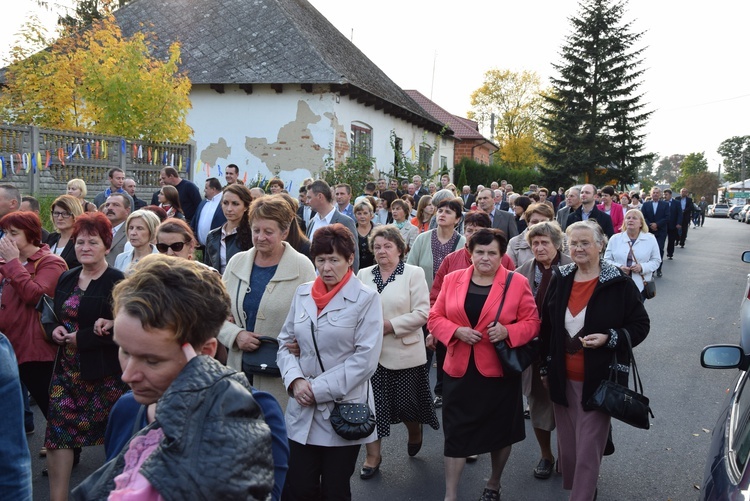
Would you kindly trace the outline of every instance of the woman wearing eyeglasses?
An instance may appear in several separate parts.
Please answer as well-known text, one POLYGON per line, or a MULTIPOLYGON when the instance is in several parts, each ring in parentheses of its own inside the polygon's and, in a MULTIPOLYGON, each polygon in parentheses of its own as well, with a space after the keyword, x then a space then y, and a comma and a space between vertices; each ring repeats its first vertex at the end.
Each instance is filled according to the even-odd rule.
POLYGON ((81 204, 78 199, 70 195, 62 195, 54 200, 51 210, 52 223, 57 231, 50 234, 45 243, 50 246, 50 251, 61 257, 66 263, 70 270, 80 265, 76 257, 74 242, 72 235, 75 219, 83 214, 83 210, 81 204))

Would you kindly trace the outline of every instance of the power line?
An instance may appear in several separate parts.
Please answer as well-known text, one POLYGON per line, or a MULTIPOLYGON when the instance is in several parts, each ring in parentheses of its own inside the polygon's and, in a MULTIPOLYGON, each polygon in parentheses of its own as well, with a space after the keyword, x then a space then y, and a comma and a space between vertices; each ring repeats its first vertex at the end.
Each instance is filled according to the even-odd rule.
POLYGON ((682 106, 681 107, 669 108, 660 111, 673 111, 692 108, 714 104, 741 99, 748 97, 750 97, 750 93, 738 96, 712 101, 697 104, 682 106))

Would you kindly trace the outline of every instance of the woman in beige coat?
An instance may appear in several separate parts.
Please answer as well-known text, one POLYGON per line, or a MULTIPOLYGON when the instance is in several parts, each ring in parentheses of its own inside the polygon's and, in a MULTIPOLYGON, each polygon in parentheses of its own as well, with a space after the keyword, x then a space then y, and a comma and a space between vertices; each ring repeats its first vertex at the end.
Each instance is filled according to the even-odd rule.
MULTIPOLYGON (((254 248, 235 254, 227 265, 223 277, 231 298, 232 322, 226 321, 219 334, 219 341, 228 348, 227 365, 241 371, 243 352, 252 352, 260 348, 259 336, 277 338, 290 307, 297 286, 315 279, 314 269, 309 259, 296 251, 284 241, 295 214, 285 200, 277 195, 258 198, 252 203, 249 214, 254 248)), ((279 402, 282 408, 286 407, 288 396, 280 378, 259 374, 251 374, 253 387, 271 393, 279 402)))
POLYGON ((436 430, 439 426, 432 400, 427 373, 425 369, 426 355, 422 327, 426 322, 429 312, 429 295, 423 269, 404 263, 407 246, 398 229, 394 225, 376 227, 371 234, 369 244, 377 262, 375 266, 360 270, 358 277, 365 285, 380 293, 383 313, 383 342, 378 367, 371 381, 375 399, 378 440, 367 445, 367 457, 359 475, 364 479, 372 478, 378 471, 382 460, 381 451, 381 439, 390 435, 390 425, 404 421, 408 431, 407 451, 409 456, 415 456, 422 447, 422 425, 426 423, 436 430))

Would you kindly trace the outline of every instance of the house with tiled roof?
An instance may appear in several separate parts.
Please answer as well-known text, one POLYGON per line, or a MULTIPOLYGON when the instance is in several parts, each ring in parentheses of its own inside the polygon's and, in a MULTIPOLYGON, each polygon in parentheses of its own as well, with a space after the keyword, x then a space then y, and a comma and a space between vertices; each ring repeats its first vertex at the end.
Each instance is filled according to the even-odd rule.
POLYGON ((479 132, 478 122, 452 114, 416 90, 405 90, 406 93, 436 120, 448 126, 453 131, 454 149, 453 165, 457 164, 465 157, 489 166, 492 154, 500 149, 491 140, 486 138, 479 132))
MULTIPOLYGON (((324 167, 327 157, 341 163, 351 152, 352 147, 361 148, 375 158, 375 173, 391 171, 394 154, 391 144, 392 130, 405 151, 417 149, 421 143, 435 144, 444 125, 423 109, 305 0, 214 0, 207 2, 192 0, 133 0, 113 14, 126 37, 140 30, 153 32, 157 37, 153 46, 155 55, 164 57, 173 41, 181 45, 181 68, 192 83, 191 97, 192 106, 187 119, 194 132, 197 153, 193 163, 195 181, 201 186, 207 177, 221 175, 226 164, 233 163, 240 167, 240 178, 281 176, 293 194, 303 178, 312 177, 324 167)), ((439 170, 441 153, 437 151, 431 160, 434 172, 439 170)))

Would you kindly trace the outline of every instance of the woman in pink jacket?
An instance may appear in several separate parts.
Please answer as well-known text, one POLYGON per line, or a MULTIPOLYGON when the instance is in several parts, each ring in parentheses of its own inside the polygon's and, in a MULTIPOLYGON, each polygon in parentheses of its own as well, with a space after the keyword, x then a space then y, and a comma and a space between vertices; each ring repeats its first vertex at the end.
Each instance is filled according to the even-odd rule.
POLYGON ((7 214, 0 221, 0 225, 3 235, 0 239, 0 329, 10 340, 18 360, 20 377, 46 418, 49 399, 49 388, 57 347, 47 341, 35 307, 43 294, 54 295, 59 276, 68 269, 65 260, 50 252, 49 245, 41 243, 41 223, 36 213, 19 211, 7 214))
POLYGON ((443 424, 445 439, 444 453, 446 484, 445 500, 455 500, 461 473, 467 456, 485 453, 491 454, 492 472, 479 501, 499 501, 501 474, 510 454, 512 444, 525 439, 525 430, 520 376, 505 376, 493 343, 507 342, 510 347, 522 346, 536 336, 541 328, 535 302, 526 278, 518 274, 513 275, 509 288, 505 290, 509 272, 500 264, 507 247, 507 241, 503 233, 495 229, 482 229, 473 235, 469 243, 473 266, 447 275, 437 300, 429 315, 428 326, 431 333, 448 348, 444 365, 445 377, 443 383, 443 424), (499 320, 494 323, 503 296, 505 296, 499 320))

